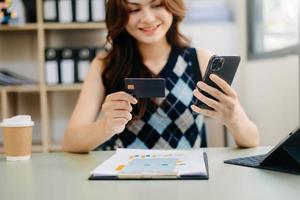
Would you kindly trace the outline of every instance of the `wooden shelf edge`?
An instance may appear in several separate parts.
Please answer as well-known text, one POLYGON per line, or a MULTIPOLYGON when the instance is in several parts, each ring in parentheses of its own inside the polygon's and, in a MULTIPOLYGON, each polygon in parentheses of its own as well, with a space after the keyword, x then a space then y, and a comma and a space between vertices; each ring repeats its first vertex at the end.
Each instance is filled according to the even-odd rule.
POLYGON ((76 84, 68 85, 60 85, 46 86, 46 90, 50 92, 61 91, 77 91, 81 90, 82 86, 82 84, 80 83, 76 84))
POLYGON ((28 24, 20 25, 0 25, 0 31, 26 31, 37 30, 38 28, 37 23, 26 23, 28 24))
MULTIPOLYGON (((40 92, 41 90, 41 89, 39 85, 17 85, 15 86, 0 86, 0 91, 3 90, 7 92, 40 92)), ((46 87, 46 91, 50 92, 61 91, 77 91, 81 90, 82 86, 81 82, 76 84, 66 85, 48 85, 44 87, 46 87)))
POLYGON ((0 32, 3 31, 34 31, 41 27, 46 30, 68 30, 66 29, 74 30, 79 29, 77 30, 92 29, 106 29, 106 26, 104 22, 96 22, 76 23, 59 23, 55 22, 53 23, 49 22, 45 22, 41 24, 41 26, 36 23, 27 23, 23 25, 0 25, 0 32))
POLYGON ((5 90, 7 92, 39 92, 40 90, 39 85, 12 85, 10 86, 2 86, 1 85, 0 90, 5 90))
POLYGON ((47 30, 60 30, 73 29, 77 29, 79 30, 84 29, 105 29, 106 27, 105 23, 103 22, 96 22, 78 23, 53 23, 47 22, 43 24, 44 29, 47 30))

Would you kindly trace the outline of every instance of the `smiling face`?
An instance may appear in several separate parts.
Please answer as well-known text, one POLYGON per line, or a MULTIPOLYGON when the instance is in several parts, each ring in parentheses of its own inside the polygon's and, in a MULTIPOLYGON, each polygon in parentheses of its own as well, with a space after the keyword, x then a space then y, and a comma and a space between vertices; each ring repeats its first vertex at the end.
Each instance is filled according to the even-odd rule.
POLYGON ((166 34, 171 26, 173 19, 173 15, 166 9, 161 0, 126 0, 127 4, 129 13, 129 18, 125 28, 130 35, 136 39, 138 43, 151 44, 156 43, 166 39, 166 34))

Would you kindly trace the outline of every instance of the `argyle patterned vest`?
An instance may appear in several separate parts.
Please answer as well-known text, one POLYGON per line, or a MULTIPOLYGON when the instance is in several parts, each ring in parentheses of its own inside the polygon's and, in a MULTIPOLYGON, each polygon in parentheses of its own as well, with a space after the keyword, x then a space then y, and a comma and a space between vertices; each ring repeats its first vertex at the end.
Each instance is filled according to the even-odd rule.
POLYGON ((126 128, 122 133, 114 135, 112 138, 97 148, 107 150, 119 148, 159 149, 169 149, 176 148, 178 149, 207 147, 206 138, 205 127, 202 115, 195 113, 191 110, 190 106, 195 103, 196 99, 193 95, 193 91, 196 87, 196 83, 201 80, 201 73, 199 67, 196 50, 193 48, 184 49, 184 50, 173 47, 169 56, 167 63, 159 74, 158 76, 166 79, 166 96, 163 98, 157 98, 156 101, 157 106, 148 105, 145 113, 141 118, 133 120, 127 124, 126 128))

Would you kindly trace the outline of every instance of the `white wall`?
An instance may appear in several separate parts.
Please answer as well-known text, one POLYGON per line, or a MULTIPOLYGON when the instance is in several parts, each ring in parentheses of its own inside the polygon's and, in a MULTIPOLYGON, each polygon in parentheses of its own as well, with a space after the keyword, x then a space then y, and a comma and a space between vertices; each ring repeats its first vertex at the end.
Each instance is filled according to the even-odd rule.
MULTIPOLYGON (((233 6, 235 23, 214 23, 184 24, 181 29, 184 34, 192 38, 192 45, 196 47, 208 48, 219 55, 226 54, 238 54, 243 57, 233 84, 233 88, 237 91, 241 102, 249 116, 257 125, 261 134, 261 145, 274 145, 282 138, 297 126, 299 122, 299 77, 298 56, 289 56, 278 58, 257 60, 251 61, 247 60, 247 37, 246 0, 229 0, 230 5, 233 6)), ((222 146, 222 129, 218 123, 214 122, 209 124, 208 142, 210 146, 222 146)), ((230 146, 235 145, 230 135, 230 146)))
MULTIPOLYGON (((298 56, 287 56, 281 58, 250 61, 244 59, 239 70, 239 84, 240 84, 238 92, 240 97, 241 102, 252 120, 258 125, 261 135, 261 145, 274 145, 298 125, 299 121, 299 63, 298 56)), ((246 0, 235 0, 236 12, 236 17, 239 26, 240 40, 240 51, 244 58, 246 58, 246 48, 247 44, 246 31, 246 0)))
POLYGON ((289 57, 267 60, 248 62, 245 63, 242 70, 242 87, 240 92, 241 96, 241 100, 250 117, 256 122, 260 130, 262 143, 264 145, 270 145, 275 144, 298 125, 299 121, 299 87, 298 56, 291 56, 289 57))

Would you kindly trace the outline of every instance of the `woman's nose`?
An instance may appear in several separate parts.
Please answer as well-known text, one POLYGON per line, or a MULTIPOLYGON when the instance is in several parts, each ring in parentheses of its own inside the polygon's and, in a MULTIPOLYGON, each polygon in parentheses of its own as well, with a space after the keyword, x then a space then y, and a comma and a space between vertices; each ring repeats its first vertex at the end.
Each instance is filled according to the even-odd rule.
POLYGON ((142 15, 140 20, 142 21, 140 22, 147 23, 152 22, 155 18, 155 16, 153 12, 152 12, 150 8, 146 8, 142 10, 142 15))

